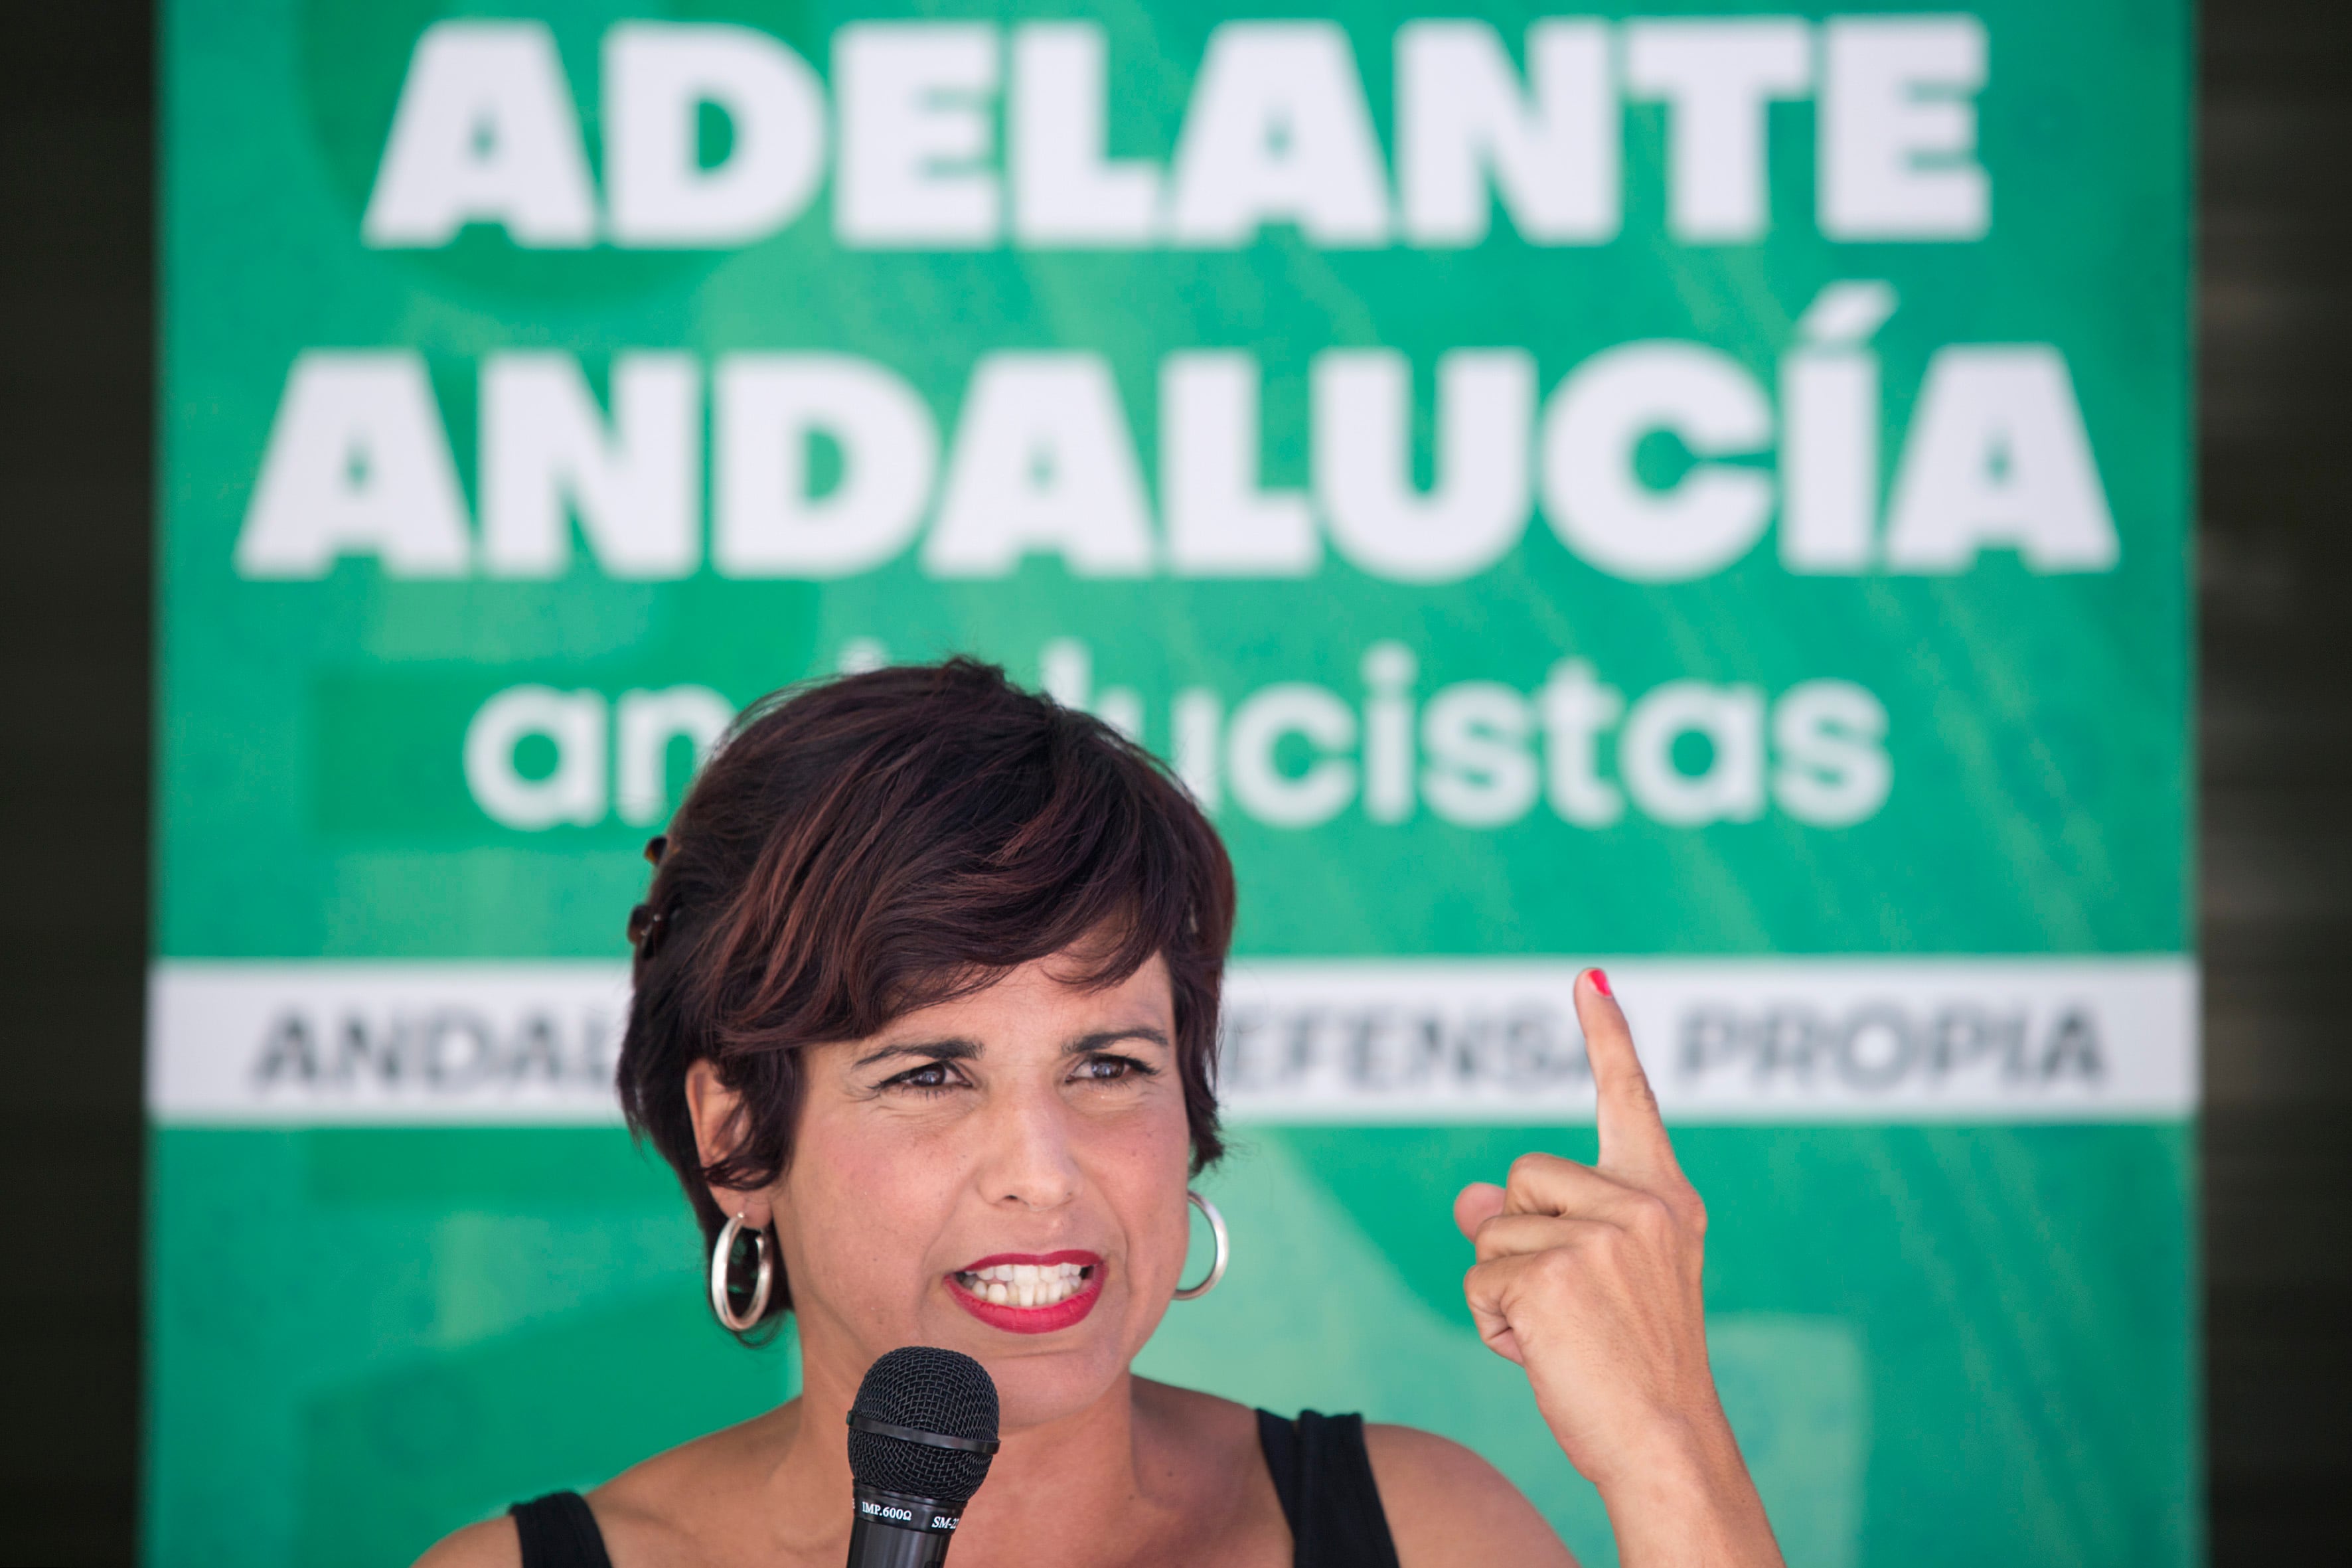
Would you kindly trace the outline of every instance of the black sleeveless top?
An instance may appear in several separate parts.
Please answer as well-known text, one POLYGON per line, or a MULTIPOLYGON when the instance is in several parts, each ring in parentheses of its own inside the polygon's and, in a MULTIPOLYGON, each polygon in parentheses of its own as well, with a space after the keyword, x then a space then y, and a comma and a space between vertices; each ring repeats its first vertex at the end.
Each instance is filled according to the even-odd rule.
MULTIPOLYGON (((1327 1416, 1307 1410, 1293 1422, 1260 1409, 1257 1415, 1262 1451, 1294 1539, 1294 1568, 1400 1568, 1366 1449, 1360 1415, 1327 1416)), ((599 1529, 587 1502, 577 1493, 565 1490, 511 1507, 520 1542, 522 1568, 612 1568, 599 1529)))

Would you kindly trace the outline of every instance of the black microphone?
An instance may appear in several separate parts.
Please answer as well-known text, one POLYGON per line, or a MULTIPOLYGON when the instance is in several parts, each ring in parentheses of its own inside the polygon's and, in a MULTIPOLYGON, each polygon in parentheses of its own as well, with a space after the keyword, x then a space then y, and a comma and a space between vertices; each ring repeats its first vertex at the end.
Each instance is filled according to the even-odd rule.
POLYGON ((849 1415, 848 1458, 855 1483, 856 1509, 847 1568, 934 1568, 942 1562, 963 1508, 985 1478, 999 1445, 999 1399, 992 1378, 977 1361, 958 1352, 911 1345, 886 1353, 869 1367, 849 1415))

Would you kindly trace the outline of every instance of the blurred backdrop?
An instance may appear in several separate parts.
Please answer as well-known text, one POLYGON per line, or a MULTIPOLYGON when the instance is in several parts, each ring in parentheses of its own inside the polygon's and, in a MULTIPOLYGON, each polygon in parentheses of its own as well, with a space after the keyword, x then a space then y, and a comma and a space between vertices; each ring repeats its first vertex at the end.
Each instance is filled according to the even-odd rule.
MULTIPOLYGON (((16 1198, 0 1215, 10 1414, 4 1483, 20 1524, 0 1562, 129 1562, 145 1509, 149 1561, 235 1561, 239 1530, 272 1542, 247 1561, 303 1561, 301 1520, 360 1509, 372 1540, 411 1538, 433 1518, 495 1505, 499 1427, 617 1331, 675 1349, 638 1389, 637 1450, 772 1396, 789 1383, 779 1364, 748 1372, 691 1319, 691 1292, 500 1339, 546 1304, 505 1300, 491 1250, 531 1244, 582 1272, 533 1279, 593 1305, 600 1278, 664 1279, 682 1218, 596 1127, 542 1131, 527 1146, 453 1133, 220 1131, 251 1125, 199 1071, 172 1089, 161 1143, 141 1109, 142 1003, 151 941, 167 959, 471 954, 592 960, 616 949, 632 834, 674 779, 615 780, 613 818, 573 858, 542 865, 562 894, 460 888, 447 904, 333 857, 386 845, 496 847, 495 832, 401 776, 402 730, 480 731, 503 679, 420 692, 350 679, 332 713, 351 721, 276 751, 238 729, 310 721, 317 689, 271 695, 348 613, 381 655, 387 602, 367 595, 308 603, 316 630, 287 644, 255 617, 307 546, 257 525, 249 492, 265 435, 289 419, 303 350, 412 342, 568 346, 659 322, 582 327, 604 302, 562 298, 478 244, 393 298, 391 328, 298 316, 312 254, 300 200, 279 191, 368 193, 412 47, 434 8, 397 16, 313 6, 300 29, 313 153, 325 169, 270 159, 239 28, 268 29, 276 8, 177 7, 175 120, 158 124, 155 20, 142 9, 57 8, 13 23, 4 178, 9 389, 5 480, 16 569, 5 575, 11 797, 20 868, 9 911, 5 1160, 16 1198), (166 721, 174 858, 160 907, 151 895, 159 505, 185 547, 170 601, 186 631, 166 721), (179 488, 161 496, 157 422, 157 146, 167 143, 181 203, 174 372, 185 379, 163 412, 179 436, 179 488), (587 1219, 401 1230, 403 1207, 531 1211, 530 1167, 591 1172, 587 1219), (302 1254, 296 1242, 363 1215, 369 1246, 437 1248, 415 1318, 352 1258, 302 1254), (373 778, 344 816, 273 815, 264 802, 316 785, 322 764, 373 778), (432 930, 467 919, 504 929, 479 939, 432 930)), ((2154 572, 2113 578, 2124 597, 2058 600, 2099 634, 1999 678, 2065 686, 2087 661, 2121 656, 2147 678, 2075 695, 2105 703, 2071 735, 2109 763, 2105 795, 2037 819, 2021 805, 2024 863, 1960 835, 1940 873, 1964 892, 1941 907, 1900 881, 1843 865, 1790 885, 1849 799, 1774 805, 1797 820, 1760 849, 1604 853, 1598 877, 1662 870, 1691 880, 1685 901, 1604 896, 1556 906, 1501 853, 1474 877, 1430 893, 1412 848, 1360 833, 1335 851, 1300 852, 1281 783, 1193 763, 1233 791, 1224 823, 1280 917, 1244 934, 1267 1016, 1316 1005, 1317 987, 1358 983, 1279 962, 1337 953, 1454 954, 1526 918, 1544 932, 1535 950, 1685 957, 1792 952, 2139 953, 2195 944, 2203 956, 2205 1091, 2191 1145, 2160 1085, 2100 1127, 1811 1131, 1780 1109, 1689 1095, 1686 1142, 1720 1215, 1726 1193, 1750 1229, 1724 1242, 1717 1356, 1796 1557, 1822 1562, 1930 1561, 1937 1541, 2032 1561, 2218 1561, 2314 1553, 2345 1530, 2346 1102, 2352 1079, 2331 1045, 2331 944, 2346 929, 2347 720, 2332 631, 2347 585, 2326 358, 2342 327, 2343 27, 2324 7, 2239 6, 2203 20, 2199 47, 2197 928, 2179 875, 2183 764, 2162 742, 2180 609, 2154 572), (1315 925, 1337 863, 1413 894, 1381 921, 1315 925), (2051 871, 2045 858, 2084 824, 2121 846, 2120 864, 2051 871), (1740 919, 1700 895, 1710 873, 1780 905, 1740 919), (2190 1303, 2164 1306, 2202 1246, 2201 1396, 2190 1303), (1985 1315, 1993 1361, 1968 1360, 1957 1325, 1985 1315), (1863 912, 1806 908, 1808 886, 1835 889, 1863 912), (1873 928, 1868 911, 1892 903, 1920 930, 1873 928), (2010 1278, 1948 1279, 1937 1257, 2010 1278)), ((1654 248, 1612 274, 1631 291, 1562 335, 1538 295, 1542 274, 1463 276, 1497 292, 1499 314, 1436 321, 1392 291, 1427 279, 1357 273, 1310 309, 1199 299, 1189 274, 1146 280, 1152 329, 1138 343, 1233 343, 1229 316, 1271 311, 1256 323, 1277 382, 1318 346, 1307 326, 1335 308, 1365 311, 1356 341, 1412 349, 1519 341, 1540 352, 1544 386, 1591 349, 1651 334, 1703 339, 1764 370, 1791 331, 1849 348, 1883 326, 1892 301, 1823 280, 1891 279, 1926 324, 1883 337, 1907 390, 1938 343, 2049 334, 2075 357, 2107 483, 2129 542, 2178 523, 2177 358, 2183 53, 2179 26, 2136 26, 2104 7, 1987 8, 1997 44, 2011 24, 2046 46, 2074 19, 2102 47, 2063 61, 2113 74, 2043 94, 2090 121, 1988 121, 1987 142, 2072 152, 2015 178, 2024 248, 1946 275, 1887 253, 1856 274, 1808 254, 1802 237, 1751 277, 1680 249, 1677 218, 1629 196, 1628 226, 1654 248), (2069 285, 2036 272, 2036 245, 2063 244, 2068 181, 2092 178, 2080 208, 2095 233, 2145 229, 2145 255, 2125 248, 2087 272, 2071 316, 2035 315, 2069 285)), ((1446 1258, 1387 1220, 1517 1135, 1480 1126, 1354 1132, 1394 1107, 1342 1104, 1348 1084, 1265 1087, 1257 1157, 1234 1176, 1267 1250, 1320 1247, 1325 1268, 1392 1290, 1397 1321, 1445 1305, 1446 1258)), ((1058 597, 1051 588, 990 601, 902 574, 787 615, 767 638, 701 646, 693 673, 739 701, 761 687, 882 653, 928 653, 926 628, 1115 711, 1124 604, 1058 597)), ((1171 650, 1164 687, 1126 695, 1180 754, 1182 692, 1306 672, 1349 690, 1414 679, 1360 658, 1402 624, 1426 683, 1479 674, 1534 688, 1560 630, 1527 608, 1580 583, 1563 566, 1515 564, 1469 626, 1375 586, 1334 610, 1323 644, 1171 650)), ((1645 686, 1704 662, 1729 676, 1805 668, 1801 637, 1742 654, 1709 618, 1774 604, 1776 589, 1736 583, 1696 606, 1591 589, 1599 635, 1645 686)), ((1277 1400, 1288 1387, 1281 1346, 1234 1362, 1276 1296, 1239 1292, 1165 1348, 1171 1369, 1277 1400)), ((1846 626, 1909 647, 1958 614, 2035 620, 2031 585, 1905 602, 1898 587, 1846 626)), ((881 346, 938 405, 960 402, 972 346, 937 345, 936 326, 849 321, 853 346, 881 346)), ((1407 1347, 1381 1413, 1442 1423, 1463 1388, 1440 1338, 1407 1347)), ((1118 289, 1045 276, 1054 341, 1123 341, 1118 289)), ((575 595, 562 648, 606 636, 638 612, 608 584, 575 595)), ((501 828, 551 807, 469 768, 473 805, 501 828)), ((1582 1551, 1604 1552, 1588 1501, 1530 1483, 1582 1551)), ((1872 665, 1896 731, 1933 700, 1872 665)), ((584 1479, 628 1456, 592 1439, 565 1458, 584 1479)), ((983 268, 954 280, 1003 311, 1005 278, 983 268)), ((819 263, 853 318, 865 274, 819 263)), ((1637 805, 1663 820, 1672 784, 1634 785, 1637 805)), ((1722 977, 1660 968, 1656 995, 1722 977)), ((693 698, 646 721, 693 732, 693 698)), ((606 268, 619 299, 665 281, 606 268)), ((1219 616, 1264 617, 1272 601, 1225 599, 1219 616)), ((1366 1324, 1357 1353, 1399 1353, 1366 1324)), ((207 993, 203 1016, 235 1010, 238 994, 207 993)))

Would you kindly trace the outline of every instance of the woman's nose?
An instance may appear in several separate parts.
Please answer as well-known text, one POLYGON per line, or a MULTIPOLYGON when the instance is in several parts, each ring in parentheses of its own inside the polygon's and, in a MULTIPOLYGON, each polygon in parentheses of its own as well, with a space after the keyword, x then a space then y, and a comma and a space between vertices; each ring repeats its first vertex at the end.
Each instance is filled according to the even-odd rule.
POLYGON ((1081 1181, 1063 1107, 1056 1097, 1049 1095, 1016 1095, 999 1104, 987 1130, 989 1147, 979 1171, 984 1196, 992 1203, 1012 1204, 1040 1212, 1069 1204, 1078 1194, 1081 1181))

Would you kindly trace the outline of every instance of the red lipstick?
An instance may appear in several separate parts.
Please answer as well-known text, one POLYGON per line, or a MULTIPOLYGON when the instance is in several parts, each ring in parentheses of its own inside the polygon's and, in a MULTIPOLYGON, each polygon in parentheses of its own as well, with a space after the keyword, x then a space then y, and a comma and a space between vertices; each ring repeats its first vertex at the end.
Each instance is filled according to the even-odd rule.
POLYGON ((977 1259, 945 1277, 950 1294, 960 1307, 987 1325, 1016 1333, 1042 1334, 1074 1326, 1087 1316, 1101 1298, 1106 1268, 1099 1255, 1085 1250, 1064 1250, 1045 1254, 1002 1253, 977 1259), (1060 1277, 1045 1286, 1050 1294, 1067 1289, 1070 1293, 1047 1304, 1023 1306, 1018 1302, 1019 1284, 1008 1279, 984 1280, 979 1277, 986 1270, 1013 1270, 1026 1266, 1060 1277), (991 1284, 1000 1285, 1010 1299, 1001 1303, 988 1299, 991 1284), (1082 1271, 1072 1280, 1065 1271, 1067 1265, 1082 1271))

